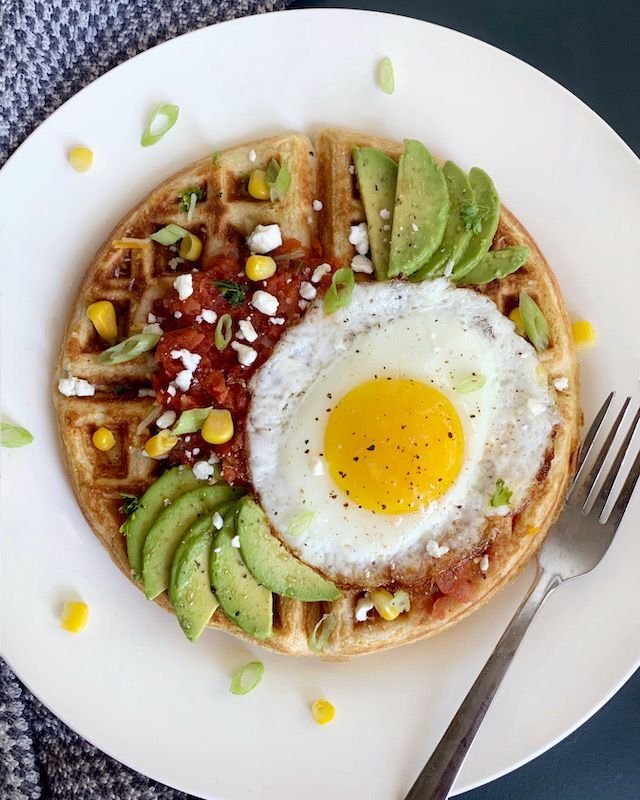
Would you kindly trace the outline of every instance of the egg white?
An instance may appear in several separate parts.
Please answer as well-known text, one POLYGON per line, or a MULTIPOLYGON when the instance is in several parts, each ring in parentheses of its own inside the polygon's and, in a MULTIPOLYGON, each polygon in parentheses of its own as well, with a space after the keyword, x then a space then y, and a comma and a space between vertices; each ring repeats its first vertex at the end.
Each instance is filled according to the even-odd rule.
POLYGON ((522 504, 542 463, 557 417, 552 394, 533 347, 514 331, 514 327, 489 298, 441 279, 413 285, 398 281, 356 284, 349 307, 327 316, 320 301, 316 302, 297 326, 288 330, 250 384, 252 398, 247 421, 247 439, 251 480, 272 526, 296 555, 335 580, 370 587, 394 577, 411 581, 429 567, 438 548, 469 550, 478 542, 489 517, 506 513, 522 504), (379 514, 356 506, 333 482, 323 456, 324 431, 331 410, 348 391, 377 376, 410 378, 434 385, 452 401, 464 428, 464 459, 459 475, 448 492, 419 512, 401 515, 379 514), (489 501, 500 477, 513 493, 509 508, 491 508, 489 501), (295 537, 286 535, 289 523, 305 510, 315 513, 305 532, 295 537), (483 387, 467 394, 455 390, 460 381, 475 371, 486 379, 483 387))

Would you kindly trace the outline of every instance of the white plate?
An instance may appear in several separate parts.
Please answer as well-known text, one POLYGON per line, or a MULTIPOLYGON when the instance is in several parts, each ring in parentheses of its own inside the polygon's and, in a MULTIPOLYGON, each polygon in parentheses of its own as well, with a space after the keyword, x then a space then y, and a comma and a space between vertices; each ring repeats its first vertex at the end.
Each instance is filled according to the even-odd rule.
MULTIPOLYGON (((50 394, 52 367, 68 308, 86 264, 118 218, 156 183, 190 160, 229 144, 288 129, 312 132, 326 123, 350 126, 394 137, 413 136, 466 167, 479 163, 492 175, 503 199, 532 232, 556 270, 572 313, 595 323, 601 342, 583 357, 584 407, 589 418, 607 390, 635 391, 640 367, 637 339, 637 221, 640 210, 640 164, 621 140, 581 102, 536 70, 491 47, 451 31, 402 17, 349 11, 312 10, 260 16, 205 29, 164 44, 120 66, 69 101, 31 136, 0 173, 0 250, 3 254, 2 339, 2 400, 4 414, 34 431, 36 443, 24 450, 3 452, 3 652, 20 677, 64 721, 107 753, 162 782, 206 798, 386 798, 402 796, 438 740, 525 590, 530 571, 472 618, 434 640, 351 663, 331 665, 270 655, 213 631, 195 645, 186 642, 174 619, 151 603, 118 572, 85 523, 75 503, 61 463, 50 394), (148 109, 160 100, 180 103, 180 121, 159 145, 145 150, 137 145, 148 109), (256 655, 267 664, 263 685, 245 698, 228 694, 229 674, 256 655), (90 603, 91 619, 86 632, 73 638, 57 626, 60 600, 79 596, 90 603), (95 167, 79 176, 65 163, 66 148, 80 141, 94 148, 95 167), (375 88, 374 67, 383 54, 393 57, 398 88, 392 97, 375 88), (322 729, 310 721, 309 701, 329 697, 338 709, 335 723, 322 729)), ((550 599, 531 630, 465 764, 457 790, 483 783, 541 752, 591 715, 620 685, 640 662, 640 621, 635 564, 640 561, 640 495, 636 497, 610 553, 593 576, 563 588, 550 599)))

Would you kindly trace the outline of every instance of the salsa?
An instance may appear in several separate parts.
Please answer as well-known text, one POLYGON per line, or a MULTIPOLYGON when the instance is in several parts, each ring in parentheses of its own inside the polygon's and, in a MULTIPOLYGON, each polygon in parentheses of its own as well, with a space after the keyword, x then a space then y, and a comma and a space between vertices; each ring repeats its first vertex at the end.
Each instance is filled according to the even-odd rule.
MULTIPOLYGON (((246 277, 240 251, 230 249, 204 262, 199 271, 191 273, 193 290, 190 296, 182 301, 174 289, 155 301, 152 311, 164 332, 155 351, 157 369, 152 380, 158 402, 165 408, 180 412, 188 409, 209 407, 229 409, 234 421, 234 437, 223 445, 210 445, 197 433, 182 436, 167 457, 170 463, 193 464, 214 454, 220 458, 225 479, 231 484, 249 484, 244 429, 250 398, 248 384, 252 376, 268 358, 283 333, 302 318, 308 304, 300 295, 301 283, 310 282, 315 269, 324 262, 319 248, 305 249, 298 240, 291 239, 269 254, 277 263, 277 273, 264 281, 252 282, 246 277), (221 351, 216 347, 214 336, 218 320, 225 314, 231 316, 233 339, 252 347, 258 355, 250 366, 242 365, 230 343, 221 351), (187 391, 176 391, 172 384, 184 367, 182 361, 174 356, 176 350, 186 350, 201 357, 187 391), (249 302, 257 289, 267 292, 278 299, 277 313, 271 317, 255 309, 249 302), (248 320, 257 334, 255 341, 249 342, 242 337, 238 322, 248 320), (225 298, 224 286, 217 285, 220 281, 232 282, 237 288, 225 298), (214 312, 216 321, 208 322, 214 317, 206 311, 214 312)), ((330 264, 331 269, 314 285, 320 297, 326 291, 337 265, 330 264)))

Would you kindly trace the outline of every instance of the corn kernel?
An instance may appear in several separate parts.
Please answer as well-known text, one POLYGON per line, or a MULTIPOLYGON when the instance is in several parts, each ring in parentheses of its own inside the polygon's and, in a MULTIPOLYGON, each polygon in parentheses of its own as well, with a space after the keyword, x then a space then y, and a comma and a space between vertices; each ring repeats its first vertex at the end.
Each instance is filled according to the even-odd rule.
POLYGON ((529 536, 533 536, 537 535, 540 531, 540 528, 536 526, 528 525, 527 528, 527 535, 529 536))
POLYGON ((106 452, 112 449, 115 444, 115 437, 111 430, 104 427, 100 427, 93 433, 92 440, 95 447, 101 451, 106 452))
POLYGON ((254 169, 250 175, 248 185, 248 192, 253 198, 261 200, 268 200, 270 197, 270 190, 266 180, 266 174, 264 170, 258 169, 254 169))
POLYGON ((117 337, 118 333, 118 329, 115 309, 111 301, 96 301, 87 307, 87 315, 94 325, 97 332, 101 338, 112 343, 117 337))
POLYGON ((171 433, 170 429, 164 429, 149 439, 145 444, 145 450, 150 457, 155 458, 162 458, 178 443, 178 437, 171 433))
POLYGON ((93 161, 93 153, 91 149, 83 146, 79 146, 70 150, 68 154, 68 162, 75 171, 80 172, 85 172, 91 168, 93 161))
POLYGON ((577 348, 584 348, 592 346, 596 343, 596 333, 591 323, 585 320, 581 320, 572 323, 572 334, 577 348))
POLYGON ((269 256, 259 255, 250 255, 245 264, 245 271, 248 278, 253 281, 260 281, 271 277, 275 274, 277 267, 275 260, 269 256))
POLYGON ((78 601, 64 601, 62 612, 60 619, 60 624, 62 628, 72 633, 80 633, 84 628, 88 620, 88 615, 89 609, 86 603, 78 601))
POLYGON ((524 336, 524 330, 520 308, 516 306, 509 315, 509 319, 514 322, 517 335, 524 336))
POLYGON ((400 611, 393 602, 394 598, 392 594, 387 589, 377 589, 370 591, 370 597, 378 614, 384 619, 388 621, 392 621, 398 617, 400 611))
POLYGON ((234 435, 234 423, 230 412, 225 409, 213 409, 208 415, 202 427, 201 432, 202 438, 207 442, 211 444, 223 444, 229 441, 234 435))
POLYGON ((202 250, 202 243, 200 239, 192 233, 188 233, 181 241, 179 252, 179 256, 185 260, 190 261, 195 261, 200 257, 202 250))
POLYGON ((315 722, 320 725, 324 725, 332 721, 335 715, 335 708, 329 701, 321 699, 312 703, 311 710, 312 716, 315 722))

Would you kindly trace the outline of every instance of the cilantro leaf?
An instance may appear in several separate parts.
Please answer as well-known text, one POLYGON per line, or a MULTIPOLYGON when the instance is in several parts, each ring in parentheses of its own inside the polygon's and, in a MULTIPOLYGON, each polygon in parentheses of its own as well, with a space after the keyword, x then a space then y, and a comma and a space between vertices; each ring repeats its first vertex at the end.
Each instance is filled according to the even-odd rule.
POLYGON ((496 482, 496 488, 490 500, 490 505, 495 508, 506 505, 509 503, 513 493, 506 485, 504 479, 498 479, 496 482))
POLYGON ((265 178, 267 184, 270 190, 270 198, 273 203, 276 200, 284 200, 291 183, 291 174, 284 160, 280 165, 275 159, 271 159, 267 167, 265 178))
POLYGON ((234 307, 240 306, 245 301, 246 289, 234 282, 229 280, 220 280, 214 281, 214 285, 218 288, 221 294, 230 305, 234 307))
POLYGON ((201 187, 190 187, 183 191, 179 192, 178 196, 179 204, 179 210, 181 211, 188 212, 190 207, 191 199, 191 195, 196 194, 196 202, 203 201, 206 197, 206 191, 201 187))

